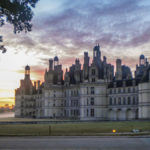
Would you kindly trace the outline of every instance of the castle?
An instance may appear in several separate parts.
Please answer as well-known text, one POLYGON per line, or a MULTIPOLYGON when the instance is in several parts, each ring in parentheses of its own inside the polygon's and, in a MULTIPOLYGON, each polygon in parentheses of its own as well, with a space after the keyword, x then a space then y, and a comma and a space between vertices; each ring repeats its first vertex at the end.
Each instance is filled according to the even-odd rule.
POLYGON ((49 69, 45 71, 44 81, 41 85, 40 81, 32 83, 30 76, 30 67, 28 66, 25 67, 25 76, 24 80, 21 80, 19 88, 15 90, 15 117, 48 118, 68 119, 87 120, 125 120, 146 119, 150 119, 150 65, 147 59, 143 54, 139 58, 139 65, 136 65, 136 70, 133 78, 130 68, 126 65, 122 65, 122 61, 119 59, 116 60, 116 70, 114 75, 114 66, 108 63, 106 57, 101 58, 101 53, 100 46, 98 45, 93 48, 93 59, 91 65, 89 59, 88 52, 84 52, 84 60, 83 69, 81 69, 81 65, 79 59, 76 59, 74 64, 66 71, 63 78, 63 73, 62 66, 59 62, 59 58, 56 56, 52 59, 49 60, 49 69))

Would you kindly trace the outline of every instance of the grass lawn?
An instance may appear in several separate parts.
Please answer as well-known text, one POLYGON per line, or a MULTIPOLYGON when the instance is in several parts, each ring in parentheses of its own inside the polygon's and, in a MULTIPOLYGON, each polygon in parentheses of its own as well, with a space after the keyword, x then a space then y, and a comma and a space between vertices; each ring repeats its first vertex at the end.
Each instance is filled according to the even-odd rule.
POLYGON ((12 125, 0 125, 0 135, 40 135, 44 136, 51 135, 97 135, 105 133, 112 133, 112 129, 116 129, 117 131, 117 133, 122 132, 132 132, 133 129, 138 129, 143 132, 146 131, 150 132, 150 121, 129 121, 127 122, 105 122, 87 123, 70 123, 44 124, 28 124, 12 125))

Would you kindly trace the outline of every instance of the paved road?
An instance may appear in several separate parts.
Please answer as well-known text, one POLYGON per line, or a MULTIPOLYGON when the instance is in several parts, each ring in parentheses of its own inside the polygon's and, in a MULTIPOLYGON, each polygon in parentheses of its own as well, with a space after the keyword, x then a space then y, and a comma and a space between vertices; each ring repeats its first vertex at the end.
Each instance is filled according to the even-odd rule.
POLYGON ((133 137, 135 138, 129 137, 0 137, 0 150, 150 150, 150 137, 133 137))

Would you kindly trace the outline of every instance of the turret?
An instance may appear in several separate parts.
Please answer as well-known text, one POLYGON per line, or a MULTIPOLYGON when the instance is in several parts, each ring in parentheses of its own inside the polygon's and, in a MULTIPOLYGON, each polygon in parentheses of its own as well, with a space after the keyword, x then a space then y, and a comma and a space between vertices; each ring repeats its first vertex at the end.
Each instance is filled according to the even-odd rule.
POLYGON ((59 60, 57 56, 55 56, 54 59, 54 66, 60 65, 59 64, 59 60))
POLYGON ((145 63, 145 57, 142 53, 142 55, 140 55, 139 61, 139 65, 144 65, 145 63))
POLYGON ((99 65, 101 61, 101 57, 100 46, 98 45, 94 47, 93 52, 93 61, 94 63, 99 65))
POLYGON ((25 79, 30 79, 30 67, 27 65, 25 68, 25 79))

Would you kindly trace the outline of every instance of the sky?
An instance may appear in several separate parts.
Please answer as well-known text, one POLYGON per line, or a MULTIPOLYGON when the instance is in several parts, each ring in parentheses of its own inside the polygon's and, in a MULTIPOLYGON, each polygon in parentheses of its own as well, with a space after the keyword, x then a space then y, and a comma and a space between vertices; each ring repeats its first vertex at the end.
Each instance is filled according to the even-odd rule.
POLYGON ((122 59, 123 64, 130 66, 133 72, 140 56, 138 55, 144 54, 150 62, 150 0, 54 0, 40 0, 37 4, 34 10, 34 16, 32 20, 33 27, 32 28, 32 32, 28 33, 24 33, 14 34, 12 25, 7 24, 0 28, 0 33, 3 37, 5 46, 8 51, 4 54, 0 54, 0 104, 8 103, 10 104, 14 104, 14 90, 20 86, 20 80, 24 78, 24 68, 27 64, 30 65, 31 71, 31 80, 39 80, 43 81, 45 68, 48 68, 48 59, 52 58, 56 55, 58 55, 60 62, 63 66, 64 69, 74 63, 75 58, 79 58, 82 64, 83 62, 83 55, 84 51, 87 51, 92 61, 92 50, 95 45, 99 43, 101 48, 102 56, 106 56, 109 63, 115 64, 115 60, 118 58, 122 59))

